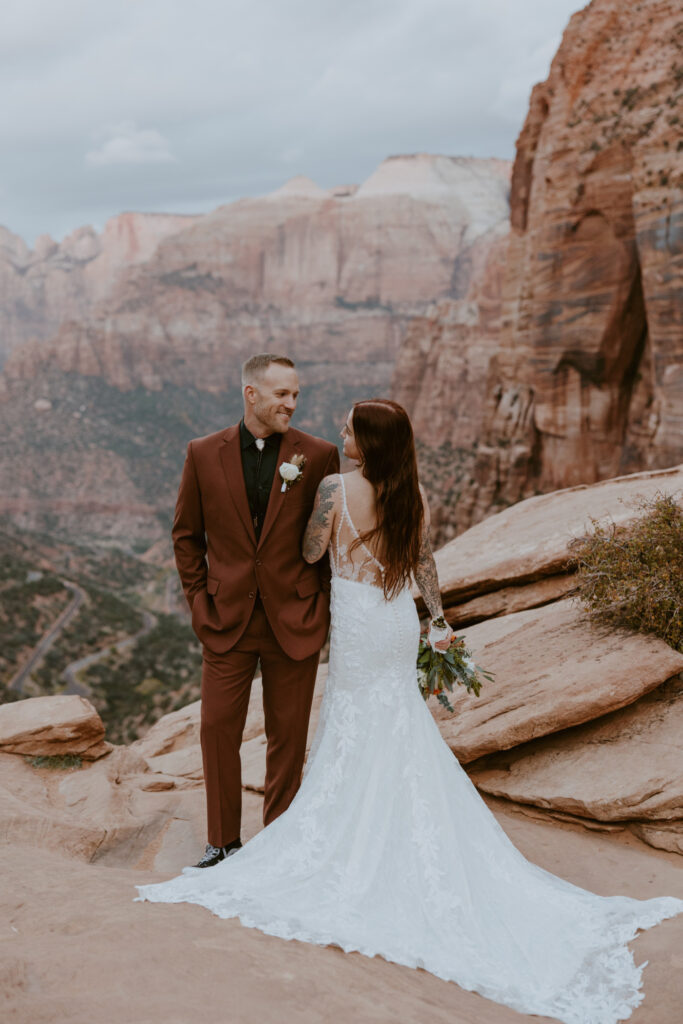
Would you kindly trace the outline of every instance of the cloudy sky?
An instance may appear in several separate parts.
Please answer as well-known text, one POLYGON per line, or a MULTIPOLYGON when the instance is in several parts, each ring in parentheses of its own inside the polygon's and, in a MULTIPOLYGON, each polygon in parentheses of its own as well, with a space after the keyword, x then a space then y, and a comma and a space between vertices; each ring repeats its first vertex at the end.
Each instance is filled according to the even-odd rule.
POLYGON ((101 228, 108 217, 126 209, 196 213, 236 198, 271 191, 295 174, 304 173, 324 186, 364 180, 387 154, 424 152, 511 158, 533 83, 544 79, 570 15, 585 5, 572 0, 323 0, 4 0, 0 8, 0 143, 0 222, 32 243, 37 235, 47 231, 58 239, 85 222, 101 228))

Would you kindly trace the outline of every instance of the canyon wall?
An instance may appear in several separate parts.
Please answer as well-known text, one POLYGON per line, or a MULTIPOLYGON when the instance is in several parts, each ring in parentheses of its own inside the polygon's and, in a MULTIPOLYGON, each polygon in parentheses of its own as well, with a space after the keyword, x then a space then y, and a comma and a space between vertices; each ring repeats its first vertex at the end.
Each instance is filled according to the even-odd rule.
POLYGON ((73 319, 66 318, 52 338, 29 341, 12 349, 0 378, 0 423, 10 438, 0 465, 0 508, 24 527, 67 528, 138 543, 166 528, 186 440, 226 425, 240 415, 239 365, 255 351, 284 351, 297 361, 303 387, 296 425, 335 440, 352 400, 389 392, 397 354, 414 320, 427 317, 435 302, 462 304, 489 249, 508 231, 509 162, 417 154, 385 160, 363 184, 324 190, 305 177, 296 178, 270 195, 230 203, 160 240, 142 257, 121 267, 100 299, 73 319))
MULTIPOLYGON (((611 0, 595 0, 571 19, 546 81, 533 88, 527 117, 517 142, 511 189, 511 225, 501 297, 499 337, 481 340, 478 323, 463 348, 476 348, 488 366, 484 399, 465 397, 468 421, 473 410, 479 419, 475 446, 470 446, 471 429, 462 420, 462 340, 454 339, 449 310, 426 327, 421 339, 407 339, 413 349, 438 345, 430 364, 442 367, 438 385, 429 417, 417 416, 418 438, 435 460, 445 435, 434 423, 448 422, 466 456, 448 513, 451 533, 531 494, 680 462, 683 452, 683 156, 681 87, 683 83, 683 23, 679 5, 658 0, 623 5, 611 0)), ((404 365, 412 362, 408 352, 398 360, 395 393, 406 395, 404 365)))
POLYGON ((166 214, 124 213, 109 219, 100 235, 90 226, 78 228, 58 244, 48 235, 39 236, 32 251, 19 236, 0 226, 0 368, 10 352, 23 343, 36 339, 44 341, 52 337, 64 321, 85 315, 115 286, 121 270, 149 259, 161 239, 187 227, 195 221, 196 217, 166 214))

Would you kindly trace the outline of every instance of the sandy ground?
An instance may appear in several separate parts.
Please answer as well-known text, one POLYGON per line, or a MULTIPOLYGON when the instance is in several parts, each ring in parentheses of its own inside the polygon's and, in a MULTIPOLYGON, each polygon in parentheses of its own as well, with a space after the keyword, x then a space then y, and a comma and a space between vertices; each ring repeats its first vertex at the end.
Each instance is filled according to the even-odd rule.
MULTIPOLYGON (((518 1024, 544 1021, 548 1018, 524 1016, 428 974, 332 948, 284 941, 218 918, 198 906, 134 903, 134 884, 159 880, 161 875, 138 868, 88 864, 37 848, 0 847, 2 866, 2 954, 0 958, 0 1019, 7 1024, 162 1024, 282 1024, 518 1024)), ((571 881, 605 895, 619 892, 641 898, 665 894, 683 897, 683 858, 651 849, 628 834, 591 833, 578 826, 540 820, 502 802, 487 800, 511 838, 528 858, 571 881)), ((639 936, 632 945, 638 963, 649 960, 644 976, 645 1001, 631 1017, 631 1024, 680 1024, 683 1019, 683 914, 639 936)), ((260 797, 245 793, 245 836, 259 828, 260 797)))

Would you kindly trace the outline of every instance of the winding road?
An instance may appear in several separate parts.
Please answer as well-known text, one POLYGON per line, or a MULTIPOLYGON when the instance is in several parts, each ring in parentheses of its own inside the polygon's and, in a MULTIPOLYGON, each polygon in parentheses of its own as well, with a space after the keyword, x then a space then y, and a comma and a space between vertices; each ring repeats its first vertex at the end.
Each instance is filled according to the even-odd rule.
MULTIPOLYGON (((14 692, 21 695, 25 683, 53 645, 62 632, 74 618, 87 598, 86 592, 74 582, 61 580, 62 585, 73 593, 73 599, 57 617, 33 649, 27 661, 15 674, 7 686, 14 692)), ((60 677, 66 684, 61 692, 86 696, 91 694, 90 689, 77 678, 80 672, 105 657, 113 650, 119 652, 127 650, 154 628, 157 622, 157 616, 146 610, 142 610, 143 626, 138 632, 117 642, 108 644, 97 650, 67 665, 60 677)))
POLYGON ((24 665, 14 676, 8 685, 9 689, 17 693, 22 694, 24 684, 31 674, 47 653, 63 630, 75 616, 86 599, 87 595, 79 586, 69 581, 61 580, 62 585, 72 592, 73 598, 71 602, 58 616, 33 649, 28 660, 24 665))
POLYGON ((78 674, 82 671, 108 655, 113 651, 121 652, 130 648, 140 639, 149 633, 157 623, 157 617, 150 612, 143 609, 143 626, 138 632, 113 644, 109 644, 71 663, 62 671, 61 678, 67 683, 62 692, 66 694, 76 694, 88 697, 91 693, 90 688, 78 679, 78 674))

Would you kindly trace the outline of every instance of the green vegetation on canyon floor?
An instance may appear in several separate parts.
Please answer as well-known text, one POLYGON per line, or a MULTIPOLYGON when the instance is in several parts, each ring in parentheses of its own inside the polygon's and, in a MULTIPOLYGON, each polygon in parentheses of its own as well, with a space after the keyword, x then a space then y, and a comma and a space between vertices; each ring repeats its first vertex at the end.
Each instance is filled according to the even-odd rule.
POLYGON ((108 737, 115 742, 131 742, 163 714, 199 697, 201 656, 198 642, 175 606, 177 587, 175 570, 166 565, 153 565, 129 553, 109 547, 79 545, 50 535, 12 528, 0 533, 0 702, 67 692, 81 692, 92 700, 106 724, 108 737), (53 641, 32 667, 29 659, 47 635, 53 641))

